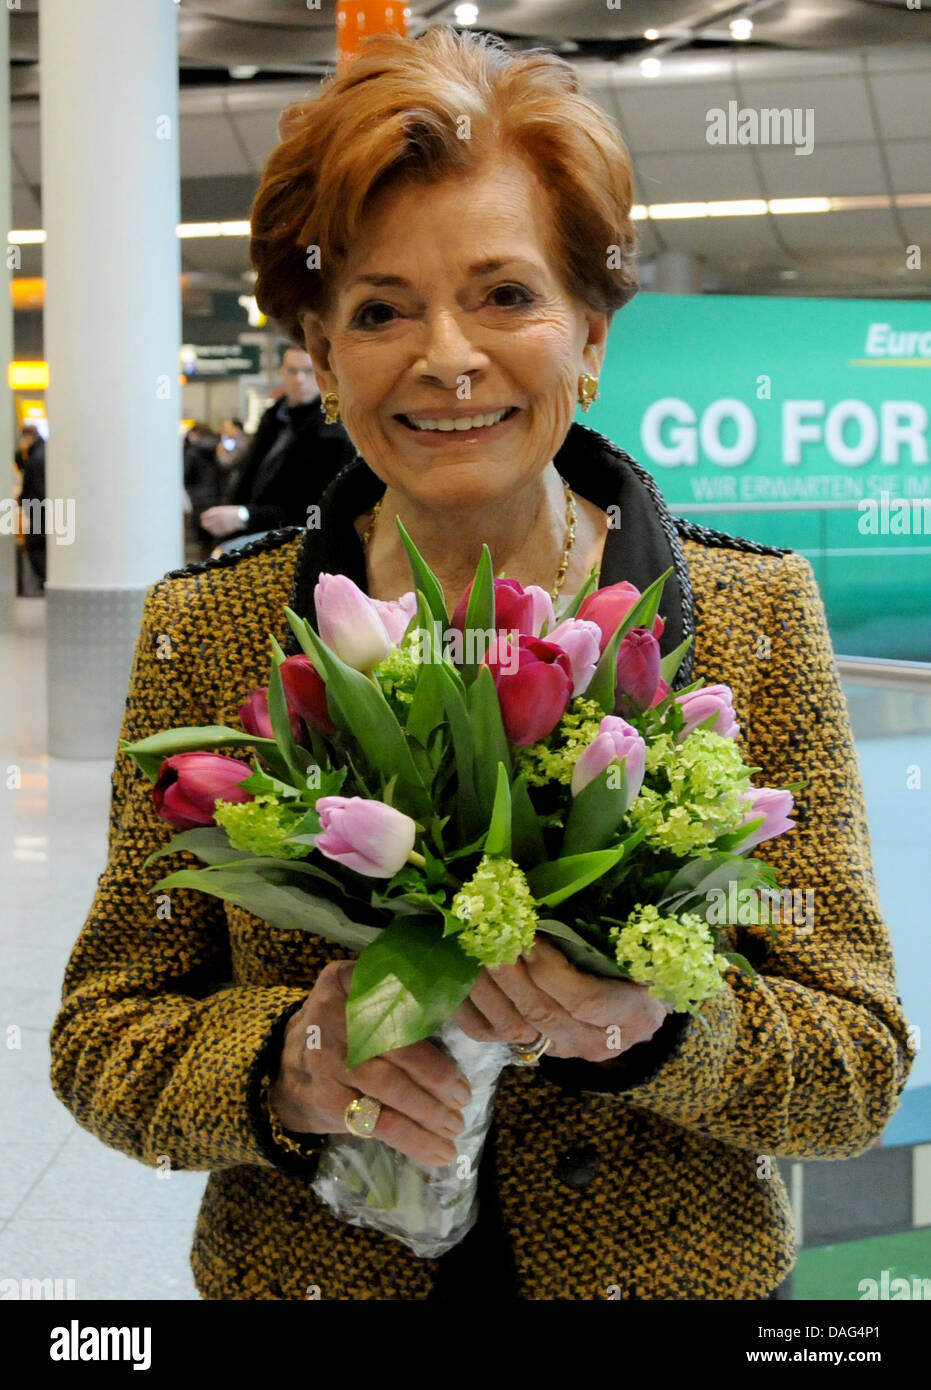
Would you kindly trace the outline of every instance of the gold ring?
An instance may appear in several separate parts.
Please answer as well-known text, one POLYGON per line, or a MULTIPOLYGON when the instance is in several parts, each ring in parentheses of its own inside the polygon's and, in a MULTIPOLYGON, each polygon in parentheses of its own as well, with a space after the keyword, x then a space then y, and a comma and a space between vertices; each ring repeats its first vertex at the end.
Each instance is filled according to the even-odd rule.
POLYGON ((536 1066, 540 1058, 548 1049, 551 1045, 552 1039, 542 1032, 535 1041, 525 1045, 516 1045, 512 1047, 512 1064, 519 1066, 536 1066))
POLYGON ((344 1121, 348 1131, 357 1137, 365 1139, 372 1138, 382 1108, 381 1103, 369 1096, 363 1095, 354 1099, 348 1104, 344 1113, 344 1121))

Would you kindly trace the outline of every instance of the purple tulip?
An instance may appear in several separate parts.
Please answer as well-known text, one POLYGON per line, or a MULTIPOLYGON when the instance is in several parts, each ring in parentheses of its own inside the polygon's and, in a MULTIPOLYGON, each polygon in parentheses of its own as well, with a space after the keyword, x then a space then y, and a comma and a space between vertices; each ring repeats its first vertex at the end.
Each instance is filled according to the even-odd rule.
POLYGON ((569 656, 560 647, 541 639, 522 635, 507 648, 501 638, 492 644, 485 658, 495 680, 505 731, 510 741, 523 745, 529 745, 546 736, 558 723, 572 696, 572 669, 569 656))
POLYGON ((566 619, 547 634, 545 640, 561 648, 568 656, 571 664, 573 683, 572 697, 583 693, 591 681, 600 658, 600 630, 594 622, 576 619, 566 619))
POLYGON ((710 729, 724 737, 736 738, 740 728, 735 718, 732 706, 733 694, 727 685, 718 684, 698 689, 677 697, 676 702, 681 706, 685 722, 679 736, 680 743, 697 726, 714 714, 715 720, 710 729))
MULTIPOLYGON (((248 733, 265 738, 275 738, 268 709, 268 688, 254 689, 238 709, 239 718, 244 730, 248 733)), ((288 712, 292 735, 297 743, 306 746, 307 742, 307 734, 300 717, 290 706, 288 712)))
POLYGON ((649 708, 654 703, 660 680, 660 648, 656 638, 644 628, 633 628, 622 640, 618 653, 616 683, 616 707, 621 714, 631 715, 649 708))
POLYGON ((745 826, 763 815, 763 824, 734 846, 733 852, 742 853, 751 849, 761 842, 796 828, 796 823, 787 817, 795 802, 791 791, 764 787, 751 789, 739 798, 748 804, 749 809, 742 822, 745 826))
POLYGON ((415 842, 416 826, 410 817, 380 801, 334 795, 318 798, 315 807, 323 825, 315 840, 316 848, 328 857, 363 875, 384 878, 392 878, 407 861, 415 842))
POLYGON ((389 638, 393 646, 399 646, 412 618, 417 611, 418 605, 416 594, 411 590, 397 599, 388 601, 373 599, 369 600, 383 623, 389 638))
POLYGON ((157 815, 181 830, 214 825, 214 806, 216 801, 241 802, 253 800, 253 794, 243 790, 238 784, 250 777, 254 770, 234 758, 207 752, 174 754, 162 763, 152 794, 157 815))
POLYGON ((328 708, 325 683, 307 656, 299 654, 287 658, 281 663, 279 670, 287 704, 302 719, 321 732, 330 736, 336 735, 337 730, 330 717, 328 708))
POLYGON ((326 645, 346 664, 365 673, 389 655, 391 643, 383 621, 373 603, 351 579, 344 575, 320 574, 314 593, 319 635, 326 645))
POLYGON ((640 734, 622 719, 615 716, 605 716, 601 721, 598 734, 576 761, 571 781, 571 793, 575 796, 614 762, 626 768, 627 808, 639 793, 644 778, 646 745, 640 734))

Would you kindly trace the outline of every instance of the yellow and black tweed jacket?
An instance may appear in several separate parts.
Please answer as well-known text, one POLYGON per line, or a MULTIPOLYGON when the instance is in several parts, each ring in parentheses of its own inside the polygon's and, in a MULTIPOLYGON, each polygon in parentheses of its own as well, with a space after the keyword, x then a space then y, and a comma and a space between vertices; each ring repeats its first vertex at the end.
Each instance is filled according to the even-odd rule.
MULTIPOLYGON (((496 1100, 495 1184, 520 1296, 526 1299, 748 1299, 766 1297, 793 1267, 795 1252, 789 1203, 772 1156, 829 1160, 856 1156, 874 1143, 895 1111, 912 1057, 874 875, 857 757, 817 585, 807 559, 673 519, 649 474, 605 439, 575 424, 555 462, 574 489, 604 507, 617 506, 600 582, 629 578, 642 588, 670 565, 663 651, 693 634, 692 657, 678 674, 677 687, 699 677, 732 686, 742 748, 760 786, 810 779, 797 798, 797 828, 754 851, 775 865, 781 887, 814 891, 814 930, 782 926, 772 947, 765 926, 733 928, 733 944, 757 965, 756 981, 730 969, 725 992, 702 1007, 705 1022, 674 1014, 651 1041, 624 1052, 615 1069, 545 1058, 538 1069, 505 1069, 496 1100)), ((395 1240, 336 1221, 309 1189, 321 1141, 311 1136, 302 1155, 273 1130, 263 1097, 287 1023, 326 962, 346 953, 318 938, 272 928, 247 912, 186 889, 171 893, 171 918, 160 916, 151 884, 192 858, 184 854, 140 868, 145 857, 175 832, 154 814, 149 781, 130 759, 118 753, 113 772, 108 861, 66 971, 61 1008, 51 1034, 52 1085, 77 1121, 105 1143, 148 1164, 211 1171, 190 1256, 197 1287, 206 1299, 424 1299, 435 1285, 437 1261, 419 1259, 395 1240)), ((224 557, 171 573, 148 589, 120 735, 130 741, 176 725, 237 724, 238 703, 268 680, 271 632, 288 652, 296 649, 282 610, 286 602, 313 620, 312 587, 320 570, 341 570, 365 584, 364 559, 350 519, 369 508, 382 487, 359 458, 329 488, 318 531, 285 529, 224 557)))

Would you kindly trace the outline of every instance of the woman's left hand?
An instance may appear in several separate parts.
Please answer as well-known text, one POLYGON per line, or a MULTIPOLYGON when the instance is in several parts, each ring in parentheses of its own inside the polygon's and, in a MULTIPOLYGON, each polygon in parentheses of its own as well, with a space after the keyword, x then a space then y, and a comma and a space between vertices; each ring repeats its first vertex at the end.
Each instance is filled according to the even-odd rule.
POLYGON ((533 950, 512 965, 482 970, 469 997, 454 1016, 461 1029, 474 1039, 530 1046, 542 1032, 552 1040, 547 1054, 562 1058, 576 1057, 599 1063, 612 1061, 629 1048, 652 1037, 673 1008, 649 995, 646 985, 591 975, 576 969, 559 950, 537 935, 533 950))

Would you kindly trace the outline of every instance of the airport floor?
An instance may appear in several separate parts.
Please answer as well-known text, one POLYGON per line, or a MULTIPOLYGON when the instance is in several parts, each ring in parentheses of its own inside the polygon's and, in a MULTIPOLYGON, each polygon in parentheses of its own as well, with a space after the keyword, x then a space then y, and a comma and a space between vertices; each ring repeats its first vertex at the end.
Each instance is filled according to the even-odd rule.
MULTIPOLYGON (((104 760, 70 761, 49 758, 45 749, 45 602, 38 598, 15 600, 15 631, 0 634, 0 849, 4 889, 0 928, 0 1278, 60 1280, 66 1296, 85 1300, 124 1299, 196 1300, 188 1262, 190 1240, 206 1174, 171 1173, 168 1177, 110 1149, 79 1127, 52 1093, 48 1081, 48 1033, 56 1012, 66 959, 85 919, 105 860, 111 765, 104 760), (20 769, 21 789, 14 795, 8 788, 11 767, 20 769)), ((883 907, 894 933, 905 1010, 916 1023, 931 994, 926 922, 915 917, 917 870, 928 854, 928 787, 912 802, 901 795, 901 773, 906 764, 931 765, 931 733, 904 734, 859 742, 883 907)), ((794 1298, 857 1298, 858 1271, 892 1269, 910 1278, 931 1275, 931 1103, 931 1060, 920 1050, 904 1105, 884 1138, 885 1146, 923 1146, 916 1168, 912 1224, 922 1228, 890 1235, 877 1232, 875 1254, 853 1240, 802 1251, 795 1277, 794 1298)), ((856 700, 851 703, 858 735, 871 727, 867 708, 856 700)))

